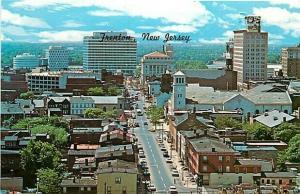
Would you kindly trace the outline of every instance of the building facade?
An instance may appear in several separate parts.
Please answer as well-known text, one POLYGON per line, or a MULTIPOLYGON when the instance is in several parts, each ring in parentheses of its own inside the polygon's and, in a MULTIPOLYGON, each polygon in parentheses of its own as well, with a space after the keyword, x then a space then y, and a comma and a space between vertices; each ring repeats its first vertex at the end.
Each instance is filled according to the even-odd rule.
POLYGON ((81 96, 73 96, 75 97, 70 97, 70 111, 72 115, 84 115, 84 113, 86 109, 95 107, 95 103, 93 99, 91 97, 81 96))
POLYGON ((34 55, 32 55, 28 53, 24 53, 21 55, 16 55, 13 59, 13 69, 17 69, 15 70, 22 69, 33 69, 39 66, 39 58, 34 55))
POLYGON ((61 46, 50 46, 48 50, 46 50, 46 57, 48 60, 48 68, 52 71, 66 70, 68 68, 69 62, 69 53, 67 49, 61 46))
POLYGON ((252 80, 256 81, 261 80, 267 80, 267 63, 268 41, 268 32, 261 32, 260 25, 260 20, 261 20, 260 16, 248 16, 245 17, 247 25, 247 30, 238 30, 234 31, 234 40, 233 63, 233 70, 237 72, 237 83, 239 87, 242 87, 243 83, 252 80))
POLYGON ((283 73, 284 76, 289 76, 293 77, 300 78, 300 43, 298 46, 294 47, 283 48, 281 54, 281 58, 283 73))
POLYGON ((137 51, 137 43, 134 37, 128 36, 126 32, 94 32, 92 36, 85 36, 83 40, 83 46, 84 44, 83 53, 83 68, 87 70, 91 70, 96 72, 100 72, 104 69, 111 72, 121 72, 125 74, 129 74, 133 75, 135 71, 136 67, 137 51))
POLYGON ((172 71, 174 70, 173 52, 173 49, 171 45, 164 45, 164 47, 163 52, 159 52, 157 51, 144 55, 142 59, 141 60, 141 74, 142 82, 146 81, 148 76, 149 77, 160 77, 164 74, 165 74, 167 70, 172 71))

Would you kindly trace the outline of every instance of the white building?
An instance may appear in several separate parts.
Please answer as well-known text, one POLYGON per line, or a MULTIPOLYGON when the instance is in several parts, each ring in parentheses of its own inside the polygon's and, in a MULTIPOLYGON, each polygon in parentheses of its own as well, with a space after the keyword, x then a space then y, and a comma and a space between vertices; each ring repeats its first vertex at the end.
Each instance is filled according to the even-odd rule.
POLYGON ((52 71, 66 70, 68 68, 69 62, 69 53, 67 49, 61 46, 50 46, 48 50, 46 50, 46 57, 48 60, 48 68, 52 71))
POLYGON ((245 17, 247 25, 247 30, 238 30, 234 31, 233 70, 237 72, 237 84, 240 89, 244 83, 251 80, 256 81, 263 80, 267 80, 267 63, 268 41, 268 32, 261 32, 260 25, 260 20, 261 20, 260 16, 249 16, 245 17))
POLYGON ((173 58, 173 49, 171 45, 164 45, 164 47, 163 52, 159 52, 157 51, 144 55, 142 59, 141 60, 141 74, 142 82, 145 82, 147 79, 147 77, 153 77, 151 76, 160 77, 168 71, 174 71, 174 62, 172 56, 173 58))
POLYGON ((28 53, 23 53, 22 55, 18 55, 13 58, 13 69, 33 69, 39 66, 39 61, 38 57, 35 56, 28 53))
POLYGON ((30 73, 26 73, 26 79, 28 84, 28 88, 30 91, 37 92, 49 91, 53 89, 66 89, 67 83, 68 78, 94 78, 97 80, 101 80, 101 74, 97 73, 94 73, 90 71, 50 71, 41 72, 37 70, 30 73))
POLYGON ((92 36, 85 36, 83 40, 83 46, 84 44, 83 53, 83 68, 87 70, 91 70, 97 72, 101 72, 102 69, 112 72, 122 72, 125 74, 129 74, 133 75, 136 69, 137 59, 137 43, 134 37, 128 36, 126 32, 94 32, 92 36))
POLYGON ((70 97, 70 111, 72 115, 84 115, 84 113, 86 109, 95 107, 95 102, 91 97, 83 96, 73 96, 75 97, 70 97))
POLYGON ((171 99, 169 103, 169 109, 171 114, 177 111, 188 110, 192 111, 195 107, 196 110, 212 110, 219 111, 223 110, 228 111, 237 110, 241 111, 244 115, 248 117, 266 112, 273 110, 276 110, 284 112, 288 114, 292 114, 292 102, 290 97, 287 91, 274 91, 270 89, 264 90, 263 85, 253 89, 246 91, 239 92, 237 91, 216 91, 212 88, 208 87, 201 87, 197 84, 186 85, 185 79, 185 75, 180 71, 175 73, 173 77, 173 93, 171 99))

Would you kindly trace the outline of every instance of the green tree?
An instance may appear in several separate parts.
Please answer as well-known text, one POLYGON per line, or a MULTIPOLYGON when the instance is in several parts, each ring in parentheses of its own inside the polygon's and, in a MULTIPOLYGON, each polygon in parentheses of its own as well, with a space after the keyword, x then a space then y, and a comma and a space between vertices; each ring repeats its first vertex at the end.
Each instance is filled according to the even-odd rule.
POLYGON ((117 117, 117 111, 115 110, 111 110, 113 111, 107 111, 102 113, 102 117, 106 119, 111 119, 109 118, 116 119, 117 117))
POLYGON ((142 67, 138 66, 135 71, 135 75, 136 77, 140 77, 141 75, 141 68, 142 67))
POLYGON ((275 138, 278 139, 279 139, 287 143, 295 136, 295 134, 299 133, 298 132, 296 126, 290 123, 283 123, 274 129, 275 133, 275 138))
POLYGON ((88 118, 102 118, 103 115, 103 111, 99 108, 89 108, 85 110, 84 113, 85 117, 88 118))
POLYGON ((88 89, 87 94, 87 95, 92 96, 100 96, 104 95, 104 90, 100 87, 92 87, 88 89))
POLYGON ((107 92, 109 96, 117 96, 122 94, 122 92, 118 87, 114 86, 110 86, 109 88, 108 86, 107 92))
POLYGON ((62 168, 60 164, 60 161, 62 156, 61 154, 55 146, 46 142, 36 141, 31 141, 27 146, 20 151, 22 168, 26 171, 25 175, 25 179, 27 184, 32 186, 34 182, 36 179, 36 174, 38 169, 45 168, 53 169, 59 172, 62 172, 62 168))
POLYGON ((199 60, 178 60, 176 63, 176 68, 179 69, 206 69, 208 68, 204 62, 199 60))
POLYGON ((259 123, 255 123, 251 124, 246 124, 243 126, 244 130, 246 130, 248 134, 250 134, 253 139, 258 140, 272 140, 273 138, 273 133, 271 129, 259 123))
POLYGON ((67 131, 63 128, 57 127, 50 125, 37 125, 32 128, 31 129, 31 133, 34 134, 46 133, 49 134, 53 144, 58 147, 61 148, 62 148, 66 145, 67 141, 68 135, 67 131))
POLYGON ((233 128, 242 128, 242 123, 235 119, 228 117, 217 117, 214 122, 216 126, 218 129, 233 128))
POLYGON ((163 108, 155 106, 150 106, 148 109, 147 114, 149 115, 150 119, 150 121, 154 124, 155 128, 156 131, 156 127, 160 119, 162 119, 164 117, 164 113, 163 108))
POLYGON ((39 117, 27 118, 20 120, 14 125, 11 127, 14 129, 29 129, 38 125, 51 125, 57 127, 61 127, 66 129, 68 128, 68 124, 66 120, 61 117, 54 116, 52 117, 39 117))
POLYGON ((20 94, 20 98, 23 99, 34 99, 35 97, 33 92, 31 91, 27 91, 29 92, 22 93, 20 94))
POLYGON ((37 172, 37 178, 39 178, 39 190, 44 193, 47 194, 49 194, 60 193, 60 189, 61 177, 58 172, 52 169, 46 168, 48 169, 39 169, 37 172))

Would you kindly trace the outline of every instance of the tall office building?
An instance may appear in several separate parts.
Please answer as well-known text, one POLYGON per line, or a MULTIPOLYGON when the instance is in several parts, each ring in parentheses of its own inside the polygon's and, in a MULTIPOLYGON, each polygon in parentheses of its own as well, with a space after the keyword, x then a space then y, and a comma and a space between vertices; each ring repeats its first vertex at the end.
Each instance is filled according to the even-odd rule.
POLYGON ((68 68, 69 62, 69 53, 67 49, 61 46, 50 46, 48 50, 46 50, 46 57, 48 60, 48 66, 49 70, 54 71, 66 70, 68 68))
POLYGON ((137 61, 137 43, 134 37, 129 36, 126 32, 94 32, 92 36, 85 36, 83 40, 84 47, 83 50, 83 68, 87 70, 92 70, 96 72, 100 72, 103 68, 110 72, 121 72, 125 74, 133 75, 136 69, 137 61))
POLYGON ((39 66, 39 58, 34 55, 32 55, 28 53, 24 53, 21 55, 17 55, 17 56, 13 58, 13 68, 16 69, 33 69, 39 66))
POLYGON ((268 32, 261 32, 261 25, 260 27, 261 20, 261 16, 247 16, 245 17, 247 28, 246 30, 238 30, 234 31, 234 39, 233 62, 233 70, 237 72, 237 83, 239 88, 243 87, 243 83, 247 83, 249 81, 262 81, 267 79, 267 63, 268 41, 268 32))
POLYGON ((285 76, 290 76, 300 78, 300 44, 297 46, 293 47, 283 48, 281 54, 282 56, 281 60, 282 64, 283 74, 285 76))

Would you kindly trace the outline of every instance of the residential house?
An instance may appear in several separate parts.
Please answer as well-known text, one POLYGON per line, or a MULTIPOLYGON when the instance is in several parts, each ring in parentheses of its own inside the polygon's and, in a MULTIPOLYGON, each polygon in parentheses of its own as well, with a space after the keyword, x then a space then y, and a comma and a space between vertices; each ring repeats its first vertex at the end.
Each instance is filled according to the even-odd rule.
POLYGON ((138 176, 138 170, 135 162, 130 162, 118 159, 113 159, 115 160, 110 160, 102 162, 100 162, 98 167, 97 174, 98 181, 97 188, 98 193, 117 194, 136 194, 138 190, 137 184, 138 176))
POLYGON ((90 108, 94 108, 95 106, 95 100, 94 102, 93 98, 85 96, 73 96, 75 97, 70 97, 69 102, 70 100, 70 111, 72 115, 84 115, 85 110, 89 109, 90 108))
POLYGON ((254 118, 254 121, 262 124, 270 128, 273 128, 278 126, 283 123, 288 122, 290 122, 295 119, 295 117, 280 111, 276 110, 271 110, 273 111, 266 112, 263 114, 254 118))
POLYGON ((97 194, 97 180, 93 177, 81 177, 77 178, 73 177, 74 178, 66 178, 62 180, 61 185, 62 189, 62 193, 73 194, 79 194, 77 193, 86 194, 97 194))
POLYGON ((47 106, 48 116, 56 115, 60 116, 65 115, 70 115, 71 113, 71 109, 70 102, 68 97, 49 97, 47 100, 47 106))
POLYGON ((296 175, 292 172, 269 172, 267 173, 263 173, 261 179, 261 185, 269 185, 271 184, 276 186, 290 189, 291 187, 296 185, 296 181, 297 175, 296 175))

